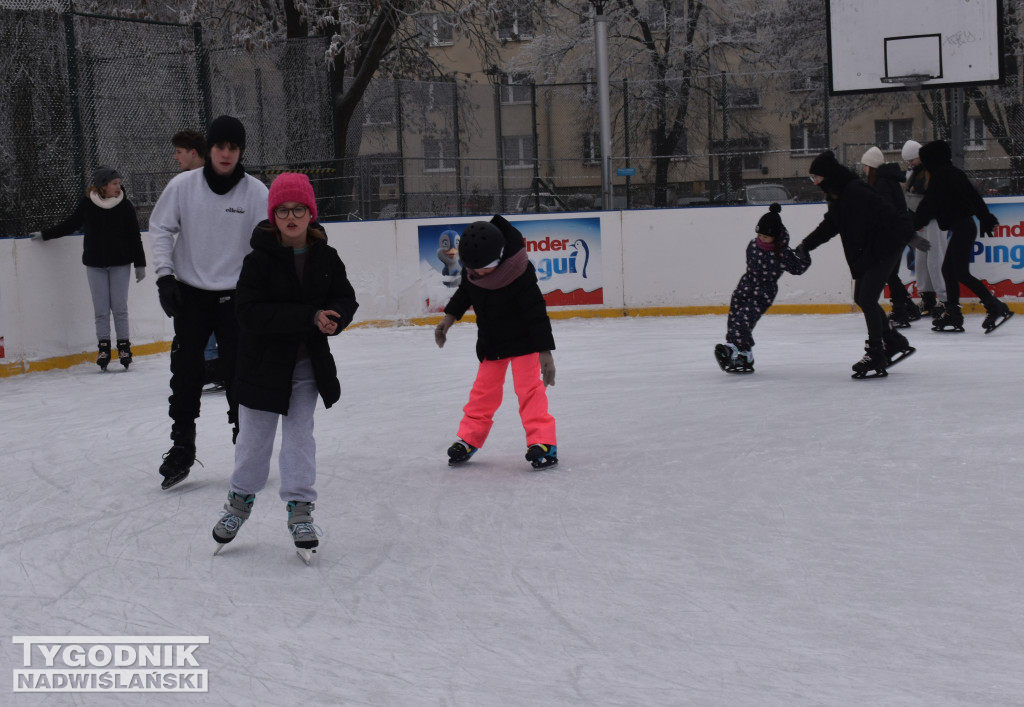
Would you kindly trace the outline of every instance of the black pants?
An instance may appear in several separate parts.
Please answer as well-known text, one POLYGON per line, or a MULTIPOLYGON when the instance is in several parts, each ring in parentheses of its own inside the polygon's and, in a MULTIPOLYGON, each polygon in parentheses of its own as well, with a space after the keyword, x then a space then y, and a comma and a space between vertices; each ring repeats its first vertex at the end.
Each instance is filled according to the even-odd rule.
POLYGON ((897 250, 878 259, 854 280, 854 302, 861 308, 866 322, 869 347, 878 348, 882 346, 884 332, 889 329, 888 317, 879 302, 885 284, 893 269, 894 264, 898 265, 903 250, 897 250))
POLYGON ((186 430, 194 427, 194 420, 200 416, 200 401, 205 378, 205 349, 211 333, 215 334, 218 342, 220 372, 223 377, 228 405, 228 420, 231 425, 237 422, 237 405, 233 392, 233 386, 238 338, 238 325, 235 310, 234 290, 224 291, 205 291, 179 282, 183 299, 182 310, 174 319, 175 336, 172 345, 170 361, 171 375, 170 383, 169 414, 174 422, 174 429, 186 430))
POLYGON ((951 234, 942 266, 942 273, 945 284, 948 304, 958 305, 960 300, 960 282, 965 285, 987 306, 996 299, 982 282, 970 273, 970 263, 973 244, 977 237, 977 228, 973 217, 968 216, 952 225, 951 234))
POLYGON ((902 252, 901 257, 897 258, 895 263, 887 279, 887 284, 890 290, 892 300, 894 304, 901 304, 906 305, 911 303, 912 299, 908 293, 905 285, 899 276, 899 271, 902 259, 902 252))

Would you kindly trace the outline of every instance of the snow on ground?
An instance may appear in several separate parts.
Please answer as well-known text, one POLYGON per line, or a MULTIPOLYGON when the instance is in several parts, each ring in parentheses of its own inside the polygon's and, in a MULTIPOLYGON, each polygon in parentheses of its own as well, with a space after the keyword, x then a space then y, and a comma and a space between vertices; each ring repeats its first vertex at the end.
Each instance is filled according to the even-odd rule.
POLYGON ((334 341, 344 398, 317 418, 321 552, 310 568, 295 556, 276 489, 276 469, 237 540, 216 558, 210 533, 225 498, 233 455, 222 396, 204 395, 197 465, 186 483, 162 492, 156 467, 168 445, 168 356, 140 357, 129 372, 98 373, 94 365, 0 379, 3 517, 0 523, 0 582, 8 673, 23 666, 15 636, 210 636, 195 656, 209 674, 209 693, 146 695, 7 693, 4 704, 153 705, 594 706, 1024 705, 1024 607, 1021 602, 1024 489, 1018 417, 1024 373, 1024 321, 983 336, 978 315, 968 317, 967 334, 935 334, 920 322, 906 333, 919 352, 882 380, 852 381, 849 366, 861 356, 864 334, 860 315, 780 316, 758 324, 755 375, 725 375, 714 364, 712 349, 726 330, 724 316, 555 320, 557 385, 548 392, 559 426, 560 466, 540 473, 529 470, 510 383, 489 443, 464 467, 448 468, 445 458, 476 368, 473 325, 457 324, 444 351, 435 348, 430 327, 348 330, 334 341))

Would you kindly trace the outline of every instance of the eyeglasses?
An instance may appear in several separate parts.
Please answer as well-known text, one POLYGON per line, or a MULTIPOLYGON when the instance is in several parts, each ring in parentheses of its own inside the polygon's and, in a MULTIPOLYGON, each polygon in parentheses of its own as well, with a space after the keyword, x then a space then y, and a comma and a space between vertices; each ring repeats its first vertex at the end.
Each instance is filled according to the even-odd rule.
POLYGON ((305 205, 299 205, 290 208, 286 207, 278 207, 274 209, 274 215, 279 219, 287 219, 290 214, 297 219, 303 218, 309 210, 305 205))
POLYGON ((819 185, 823 180, 824 179, 820 176, 811 174, 813 175, 810 175, 810 179, 815 185, 819 185))

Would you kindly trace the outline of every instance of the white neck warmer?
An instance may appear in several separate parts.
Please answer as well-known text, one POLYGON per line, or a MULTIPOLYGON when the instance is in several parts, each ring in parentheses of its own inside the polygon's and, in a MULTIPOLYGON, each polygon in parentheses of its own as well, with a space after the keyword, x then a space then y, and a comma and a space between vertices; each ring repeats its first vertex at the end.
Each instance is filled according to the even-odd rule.
POLYGON ((105 209, 109 209, 118 205, 124 199, 124 191, 122 190, 116 197, 108 198, 101 197, 98 191, 91 191, 89 194, 91 201, 99 207, 105 209))

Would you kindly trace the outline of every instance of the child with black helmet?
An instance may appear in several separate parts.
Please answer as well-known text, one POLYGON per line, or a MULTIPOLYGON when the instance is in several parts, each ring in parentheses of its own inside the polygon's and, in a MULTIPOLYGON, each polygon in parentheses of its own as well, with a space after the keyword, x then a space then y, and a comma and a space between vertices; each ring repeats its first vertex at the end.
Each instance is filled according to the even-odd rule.
POLYGON ((772 202, 768 212, 761 217, 756 227, 756 236, 748 245, 746 251, 747 269, 740 279, 731 297, 727 328, 726 344, 718 344, 715 348, 715 357, 722 370, 731 373, 752 373, 754 358, 752 352, 754 344, 752 329, 777 296, 778 282, 784 271, 797 275, 804 273, 810 265, 810 256, 800 257, 789 245, 789 234, 780 218, 781 206, 772 202))
POLYGON ((435 329, 435 341, 439 347, 444 347, 448 330, 472 305, 478 322, 476 352, 480 364, 458 431, 458 440, 448 448, 449 465, 457 465, 469 460, 485 442, 493 423, 493 417, 501 402, 506 372, 510 366, 527 444, 526 458, 535 470, 550 467, 558 463, 555 419, 549 412, 545 387, 555 383, 555 368, 551 351, 555 348, 550 322, 534 268, 528 258, 523 235, 501 216, 495 215, 490 222, 477 221, 464 228, 459 245, 459 255, 464 267, 460 285, 444 309, 445 315, 435 329))

